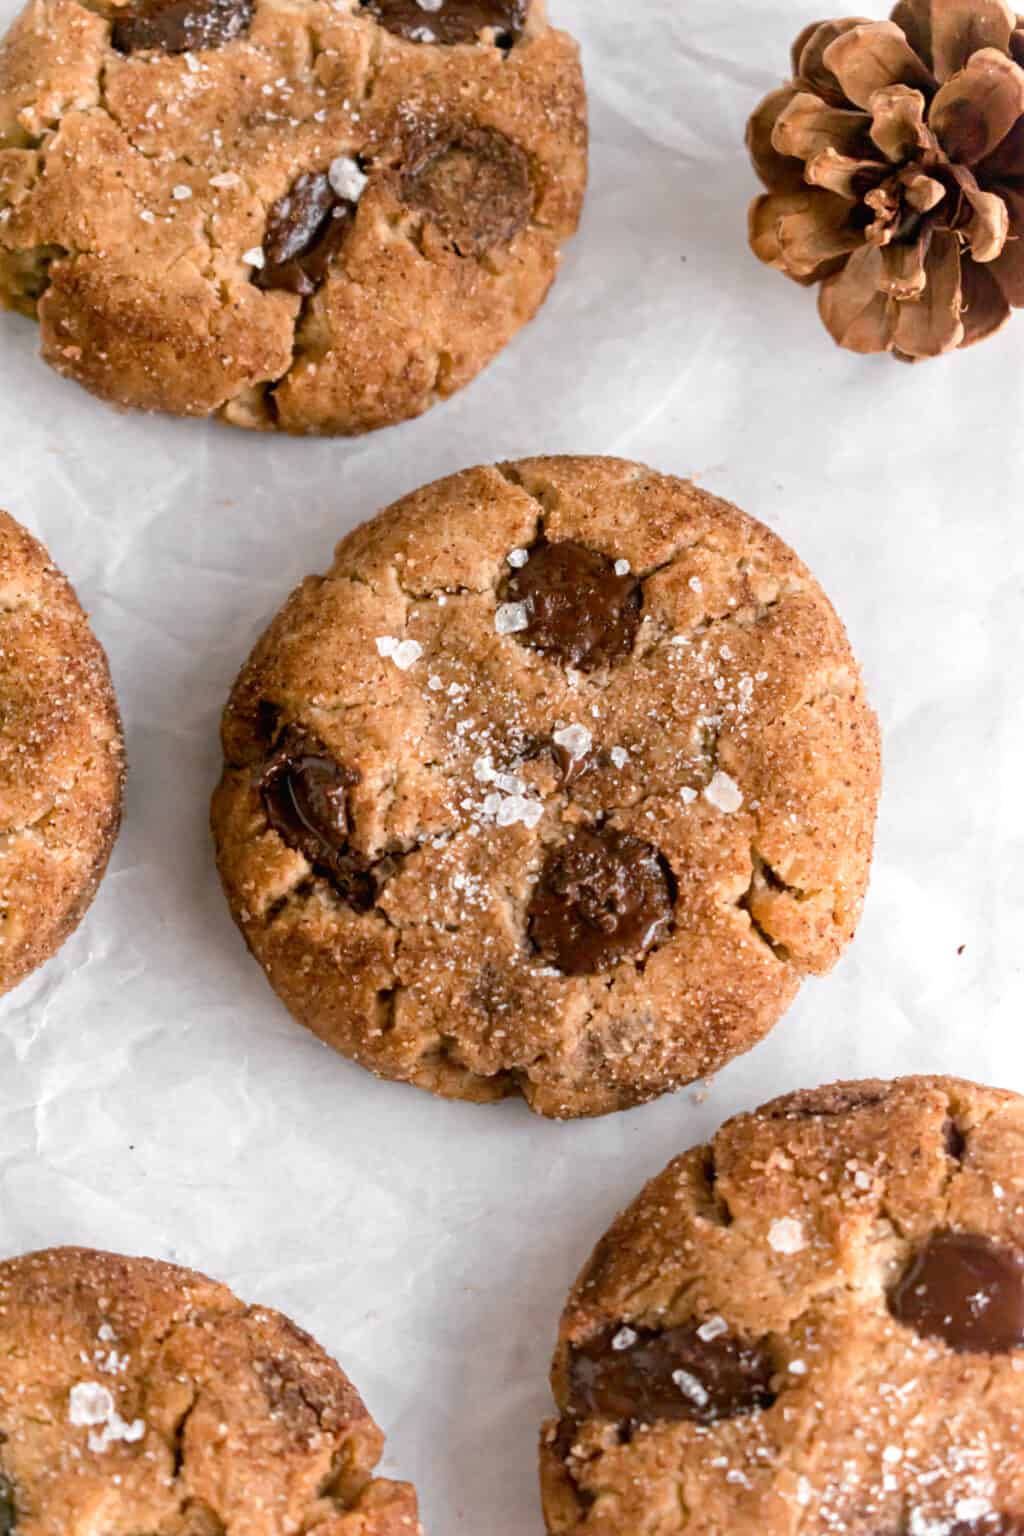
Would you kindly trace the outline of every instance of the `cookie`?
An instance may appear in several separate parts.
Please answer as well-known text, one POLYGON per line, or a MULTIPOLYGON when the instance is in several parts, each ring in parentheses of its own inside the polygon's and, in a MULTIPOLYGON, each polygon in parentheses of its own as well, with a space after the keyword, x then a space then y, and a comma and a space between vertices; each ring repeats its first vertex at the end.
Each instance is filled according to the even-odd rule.
POLYGON ((0 303, 40 320, 43 357, 62 373, 115 404, 295 433, 357 434, 415 416, 468 383, 536 313, 556 274, 561 246, 577 227, 586 181, 586 103, 576 44, 547 21, 541 0, 159 0, 30 0, 0 47, 0 303))
POLYGON ((480 1103, 521 1092, 534 1110, 556 1118, 605 1113, 647 1100, 720 1066, 770 1030, 808 972, 827 972, 855 931, 868 876, 879 779, 878 733, 842 625, 806 568, 769 530, 696 487, 620 460, 560 458, 473 469, 412 494, 342 541, 328 575, 307 579, 272 623, 237 681, 222 724, 226 767, 212 809, 220 870, 235 919, 286 1006, 318 1036, 375 1073, 480 1103))
POLYGON ((97 891, 119 829, 124 767, 121 724, 106 659, 67 580, 53 565, 46 550, 8 514, 0 512, 0 969, 0 994, 10 989, 54 953, 79 923, 97 891))
POLYGON ((195 1272, 159 1262, 67 1247, 0 1262, 0 1530, 7 1536, 64 1536, 71 1532, 146 1532, 158 1536, 214 1536, 243 1531, 249 1536, 279 1536, 314 1529, 322 1536, 418 1536, 417 1500, 413 1487, 373 1477, 385 1440, 346 1375, 310 1336, 276 1311, 242 1304, 228 1289, 195 1272))
POLYGON ((711 1144, 683 1155, 652 1183, 602 1240, 575 1287, 563 1318, 552 1380, 560 1417, 546 1427, 542 1444, 542 1488, 550 1536, 638 1536, 669 1531, 701 1536, 1019 1536, 1024 1530, 1024 1099, 951 1079, 922 1079, 842 1085, 793 1095, 728 1123, 711 1144))

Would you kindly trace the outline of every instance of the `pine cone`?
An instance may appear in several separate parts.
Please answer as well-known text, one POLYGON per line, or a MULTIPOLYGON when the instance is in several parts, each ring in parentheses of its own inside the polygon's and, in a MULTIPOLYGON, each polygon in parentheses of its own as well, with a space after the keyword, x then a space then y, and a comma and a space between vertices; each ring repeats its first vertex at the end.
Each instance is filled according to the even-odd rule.
POLYGON ((891 352, 904 361, 935 357, 996 333, 1024 299, 1024 22, 1001 0, 899 0, 888 22, 851 18, 811 25, 798 38, 793 51, 794 80, 765 99, 749 121, 748 144, 756 169, 769 190, 750 209, 750 242, 758 257, 804 285, 821 284, 818 311, 837 343, 860 353, 891 352))

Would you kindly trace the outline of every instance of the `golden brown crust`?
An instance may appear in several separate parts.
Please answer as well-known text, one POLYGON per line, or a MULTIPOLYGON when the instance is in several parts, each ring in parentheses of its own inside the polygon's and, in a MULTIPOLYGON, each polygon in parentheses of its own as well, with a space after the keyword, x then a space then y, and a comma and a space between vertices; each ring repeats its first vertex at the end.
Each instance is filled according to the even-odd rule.
POLYGON ((885 1298, 909 1259, 934 1233, 953 1228, 1024 1247, 1024 1099, 957 1080, 925 1077, 900 1081, 844 1084, 789 1096, 729 1122, 709 1145, 684 1154, 651 1183, 608 1232, 583 1270, 563 1315, 552 1381, 562 1421, 545 1426, 540 1460, 547 1529, 554 1536, 665 1536, 748 1536, 879 1536, 961 1536, 1019 1528, 985 1522, 993 1515, 1024 1516, 1024 1383, 1020 1354, 960 1354, 894 1320, 885 1298), (762 1341, 774 1360, 776 1401, 761 1412, 713 1423, 656 1423, 626 1438, 609 1421, 575 1416, 570 1409, 570 1351, 610 1328, 668 1329, 721 1319, 739 1336, 762 1341))
POLYGON ((45 549, 6 513, 0 513, 0 992, 8 990, 56 951, 81 919, 93 899, 109 858, 119 828, 124 765, 120 720, 106 659, 67 580, 53 565, 45 549))
POLYGON ((103 1530, 170 1536, 219 1536, 242 1528, 254 1536, 280 1536, 314 1527, 323 1536, 416 1536, 420 1530, 413 1488, 372 1477, 385 1440, 339 1366, 306 1334, 276 1311, 243 1305, 227 1289, 194 1272, 155 1261, 70 1248, 35 1253, 0 1264, 0 1488, 14 1508, 18 1536, 59 1536, 91 1526, 102 1510, 103 1530))
POLYGON ((380 1074, 479 1102, 521 1091, 536 1111, 563 1117, 621 1109, 693 1080, 751 1046, 771 1028, 808 972, 827 972, 854 932, 868 879, 879 777, 878 735, 842 625, 804 566, 769 530, 696 487, 619 460, 542 459, 468 471, 414 493, 344 539, 328 576, 308 578, 273 621, 238 680, 224 719, 225 772, 212 809, 221 875, 235 918, 273 985, 297 1018, 343 1053, 380 1074), (674 934, 639 966, 630 960, 597 975, 562 976, 529 949, 525 914, 548 850, 600 818, 659 847, 677 884, 674 934), (550 543, 573 539, 643 575, 643 618, 632 654, 618 665, 583 676, 495 629, 508 553, 534 544, 541 532, 550 543), (259 783, 268 755, 290 725, 314 734, 358 780, 349 797, 352 850, 374 870, 375 898, 360 911, 270 826, 259 783), (566 784, 552 749, 555 730, 584 724, 594 740, 585 770, 566 784), (744 805, 733 815, 714 802, 712 783, 723 774, 740 787, 744 805), (381 653, 377 641, 421 647, 407 671, 381 653), (524 806, 515 797, 495 774, 519 777, 524 806))
POLYGON ((414 416, 466 384, 540 307, 557 269, 559 248, 577 227, 586 180, 586 104, 576 45, 549 25, 535 0, 524 35, 508 54, 488 44, 445 47, 405 41, 381 26, 353 0, 299 0, 287 7, 257 0, 250 32, 217 48, 181 55, 118 53, 100 4, 86 9, 75 0, 31 0, 0 47, 0 303, 40 318, 45 359, 112 403, 189 415, 219 414, 237 425, 302 433, 360 433, 414 416), (461 250, 403 194, 402 172, 431 146, 481 131, 500 136, 527 157, 531 205, 525 227, 479 250, 461 250), (302 174, 325 171, 338 156, 362 157, 371 175, 340 253, 312 297, 256 287, 250 253, 263 244, 270 210, 302 174))

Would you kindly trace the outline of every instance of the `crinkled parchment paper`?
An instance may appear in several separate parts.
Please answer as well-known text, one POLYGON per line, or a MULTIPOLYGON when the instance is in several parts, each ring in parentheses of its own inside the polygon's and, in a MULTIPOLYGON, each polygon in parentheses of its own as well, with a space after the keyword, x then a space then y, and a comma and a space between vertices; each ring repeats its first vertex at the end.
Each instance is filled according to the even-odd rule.
POLYGON ((419 422, 354 443, 251 437, 219 426, 117 415, 44 369, 31 323, 1 316, 0 501, 42 537, 76 585, 109 652, 126 720, 131 772, 124 831, 96 907, 60 956, 0 1005, 0 1253, 72 1241, 186 1261, 291 1314, 341 1358, 389 1435, 388 1469, 416 1479, 433 1536, 522 1536, 539 1531, 534 1438, 549 1401, 545 1377, 560 1306, 574 1274, 616 1210, 675 1153, 767 1095, 843 1076, 946 1069, 1024 1090, 1022 619, 1024 615, 1024 317, 979 349, 915 369, 838 352, 819 326, 811 296, 755 263, 745 245, 745 205, 755 189, 741 141, 747 111, 786 72, 789 42, 817 10, 796 0, 551 0, 556 17, 582 38, 593 104, 593 183, 585 223, 545 312, 471 389, 419 422), (859 938, 832 978, 811 983, 771 1039, 710 1086, 608 1121, 564 1127, 534 1121, 518 1103, 480 1110, 377 1082, 330 1054, 284 1015, 231 923, 216 880, 207 828, 207 800, 218 773, 218 716, 232 678, 255 637, 301 575, 325 567, 337 537, 404 491, 482 459, 560 451, 620 453, 696 479, 770 523, 810 563, 847 621, 885 727, 887 777, 874 881, 859 938))

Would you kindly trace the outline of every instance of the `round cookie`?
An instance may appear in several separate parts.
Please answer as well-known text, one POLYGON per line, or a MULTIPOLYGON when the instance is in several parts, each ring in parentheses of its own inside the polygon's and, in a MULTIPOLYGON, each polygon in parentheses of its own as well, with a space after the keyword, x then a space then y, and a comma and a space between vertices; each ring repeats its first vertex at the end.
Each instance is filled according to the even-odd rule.
POLYGON ((272 623, 238 679, 222 724, 226 768, 212 808, 220 871, 235 918, 278 993, 297 1018, 335 1048, 377 1073, 451 1096, 486 1102, 519 1091, 534 1110, 557 1118, 608 1112, 649 1099, 717 1068, 768 1032, 809 972, 827 972, 855 931, 868 875, 879 781, 878 732, 840 621, 804 566, 769 530, 696 487, 619 460, 541 459, 468 471, 414 493, 342 541, 328 575, 307 579, 272 623))
POLYGON ((413 1487, 373 1477, 385 1440, 341 1368, 304 1332, 276 1311, 242 1304, 228 1289, 192 1271, 154 1261, 67 1247, 0 1262, 0 1531, 5 1536, 58 1536, 87 1531, 112 1536, 217 1536, 226 1532, 278 1536, 315 1529, 319 1536, 415 1536, 421 1532, 413 1487))
POLYGON ((548 24, 541 0, 127 0, 30 0, 0 47, 0 303, 40 319, 43 358, 96 394, 123 406, 221 418, 243 427, 353 435, 413 417, 468 383, 538 310, 557 271, 560 246, 577 227, 586 183, 586 103, 576 44, 548 24))
POLYGON ((53 565, 46 550, 8 514, 0 512, 0 969, 0 994, 10 989, 55 952, 80 921, 96 893, 119 829, 124 766, 120 720, 106 659, 67 580, 53 565))
POLYGON ((710 1145, 688 1152, 654 1180, 602 1240, 575 1287, 563 1318, 552 1380, 561 1417, 544 1429, 541 1485, 550 1536, 662 1536, 839 1536, 1022 1536, 1024 1515, 1024 1099, 954 1080, 927 1078, 846 1085, 793 1095, 727 1124, 710 1145))

